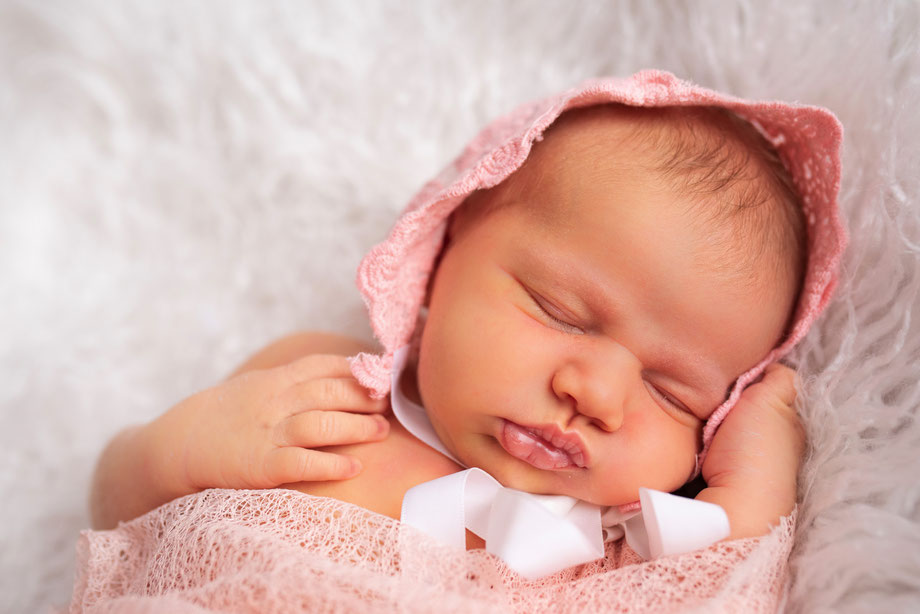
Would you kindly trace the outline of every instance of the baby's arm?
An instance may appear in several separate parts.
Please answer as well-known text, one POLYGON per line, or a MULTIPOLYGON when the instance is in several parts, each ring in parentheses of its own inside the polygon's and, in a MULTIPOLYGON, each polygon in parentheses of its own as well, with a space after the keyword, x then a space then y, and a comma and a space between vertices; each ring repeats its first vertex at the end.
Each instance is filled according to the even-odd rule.
POLYGON ((738 403, 718 429, 702 468, 702 475, 708 486, 695 498, 721 505, 729 517, 732 539, 764 535, 795 507, 797 476, 805 444, 804 430, 794 408, 795 390, 795 372, 776 362, 766 368, 764 379, 744 390, 738 403))
POLYGON ((345 356, 367 349, 351 339, 330 335, 305 333, 284 338, 254 356, 222 383, 186 399, 149 424, 127 428, 110 442, 97 464, 90 497, 92 524, 96 529, 113 528, 119 521, 134 518, 175 498, 209 488, 268 488, 291 482, 343 479, 355 476, 361 469, 357 459, 310 448, 378 440, 387 435, 388 422, 380 415, 388 407, 384 400, 371 400, 350 373, 345 356))

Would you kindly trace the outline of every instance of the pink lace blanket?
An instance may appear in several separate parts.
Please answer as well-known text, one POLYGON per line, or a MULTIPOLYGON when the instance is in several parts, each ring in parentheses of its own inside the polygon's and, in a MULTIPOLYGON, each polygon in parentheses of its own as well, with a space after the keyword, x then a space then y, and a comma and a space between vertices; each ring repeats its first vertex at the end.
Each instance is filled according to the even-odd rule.
POLYGON ((347 503, 286 490, 251 491, 212 490, 175 500, 112 531, 83 531, 77 545, 77 570, 70 612, 241 612, 356 612, 379 611, 422 612, 602 612, 703 611, 774 612, 780 603, 795 517, 788 517, 767 537, 719 543, 703 551, 643 563, 622 541, 609 545, 604 560, 566 570, 537 582, 526 582, 485 551, 455 551, 398 522, 347 503))

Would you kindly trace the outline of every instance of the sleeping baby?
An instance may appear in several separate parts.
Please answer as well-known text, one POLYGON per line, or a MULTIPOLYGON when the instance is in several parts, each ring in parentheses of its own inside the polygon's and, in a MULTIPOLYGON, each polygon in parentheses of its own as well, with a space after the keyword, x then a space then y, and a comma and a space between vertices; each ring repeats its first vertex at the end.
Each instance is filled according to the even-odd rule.
MULTIPOLYGON (((804 334, 829 299, 845 237, 836 213, 839 125, 828 111, 779 103, 751 103, 698 88, 651 70, 627 80, 597 81, 501 119, 479 136, 453 166, 423 189, 386 240, 366 257, 358 276, 382 349, 332 334, 294 333, 260 351, 222 383, 189 397, 149 424, 126 429, 109 444, 97 467, 91 501, 94 527, 107 529, 180 496, 211 488, 258 489, 281 487, 342 500, 397 519, 414 488, 474 467, 505 487, 536 495, 562 495, 620 517, 639 506, 641 488, 672 493, 700 475, 705 483, 694 498, 720 506, 728 518, 727 538, 762 535, 793 510, 805 436, 796 414, 794 371, 777 362, 804 334), (421 424, 409 424, 391 409, 391 397, 421 414, 421 424)), ((485 547, 482 533, 466 532, 466 548, 485 547)))

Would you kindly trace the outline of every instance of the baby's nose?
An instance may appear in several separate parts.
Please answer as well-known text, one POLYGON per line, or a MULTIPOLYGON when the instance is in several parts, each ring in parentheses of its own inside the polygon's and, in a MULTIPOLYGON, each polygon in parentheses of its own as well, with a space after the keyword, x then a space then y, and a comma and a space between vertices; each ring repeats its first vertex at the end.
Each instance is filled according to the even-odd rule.
POLYGON ((557 398, 564 402, 569 403, 576 412, 590 418, 593 424, 608 432, 614 432, 622 426, 628 385, 628 366, 622 361, 615 365, 608 360, 591 360, 590 356, 582 358, 565 362, 555 373, 552 382, 552 389, 557 398))

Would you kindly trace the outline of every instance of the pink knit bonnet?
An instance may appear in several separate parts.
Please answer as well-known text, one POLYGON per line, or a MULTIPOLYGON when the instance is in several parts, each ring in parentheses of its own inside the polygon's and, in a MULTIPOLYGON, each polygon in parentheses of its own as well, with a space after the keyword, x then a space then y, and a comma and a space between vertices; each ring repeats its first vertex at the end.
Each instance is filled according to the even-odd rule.
POLYGON ((681 80, 666 72, 648 69, 625 79, 614 78, 591 80, 558 95, 523 105, 491 123, 470 142, 460 156, 414 196, 385 241, 374 247, 359 265, 357 282, 369 310, 371 324, 385 351, 380 355, 362 353, 352 360, 351 368, 356 378, 378 398, 389 393, 394 351, 410 342, 415 330, 430 275, 441 246, 448 217, 473 191, 497 185, 523 164, 535 140, 566 110, 607 103, 646 107, 683 106, 714 106, 726 108, 751 123, 774 146, 800 194, 807 225, 808 253, 806 274, 791 330, 784 342, 738 378, 728 397, 711 415, 703 430, 703 448, 697 459, 699 468, 719 424, 736 403, 743 389, 760 375, 767 365, 788 353, 805 334, 827 304, 836 285, 838 264, 847 240, 839 215, 837 201, 840 178, 840 150, 843 128, 832 113, 822 108, 779 102, 748 101, 712 91, 681 80))

